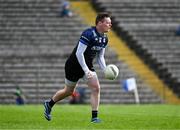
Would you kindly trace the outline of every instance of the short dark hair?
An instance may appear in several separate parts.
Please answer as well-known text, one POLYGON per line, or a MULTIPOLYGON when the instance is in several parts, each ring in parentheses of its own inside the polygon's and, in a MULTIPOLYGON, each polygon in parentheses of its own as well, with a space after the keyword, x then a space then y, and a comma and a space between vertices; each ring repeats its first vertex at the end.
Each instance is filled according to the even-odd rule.
POLYGON ((96 18, 95 24, 97 25, 99 21, 101 21, 105 18, 110 17, 111 18, 110 14, 106 12, 101 12, 103 13, 99 13, 96 18))

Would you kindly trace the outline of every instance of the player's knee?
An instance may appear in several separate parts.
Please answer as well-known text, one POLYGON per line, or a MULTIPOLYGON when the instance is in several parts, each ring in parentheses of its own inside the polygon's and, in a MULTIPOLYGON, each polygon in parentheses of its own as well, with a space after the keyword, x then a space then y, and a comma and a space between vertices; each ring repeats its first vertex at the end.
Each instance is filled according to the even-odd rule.
POLYGON ((94 94, 95 93, 99 93, 100 92, 100 88, 97 84, 97 86, 93 86, 92 90, 94 94))
POLYGON ((68 88, 67 86, 66 90, 66 94, 69 96, 73 94, 74 90, 73 88, 68 88))
POLYGON ((68 90, 67 93, 69 96, 73 94, 74 90, 68 90))

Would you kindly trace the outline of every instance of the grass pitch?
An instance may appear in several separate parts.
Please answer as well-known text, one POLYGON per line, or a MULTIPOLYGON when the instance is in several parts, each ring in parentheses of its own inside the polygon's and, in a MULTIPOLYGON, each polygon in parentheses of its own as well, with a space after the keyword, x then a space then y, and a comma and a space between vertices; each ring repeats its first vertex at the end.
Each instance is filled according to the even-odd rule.
POLYGON ((31 129, 41 130, 39 129, 48 130, 46 129, 53 130, 65 130, 69 129, 84 130, 92 130, 115 129, 121 129, 125 130, 129 129, 138 130, 142 129, 143 130, 171 130, 169 129, 175 130, 180 129, 180 106, 176 105, 100 105, 99 116, 104 122, 97 124, 90 123, 91 114, 91 110, 89 105, 57 105, 53 108, 52 117, 53 115, 52 121, 45 120, 43 113, 43 108, 44 109, 42 105, 27 105, 23 106, 7 105, 0 105, 0 129, 22 129, 26 130, 31 129))

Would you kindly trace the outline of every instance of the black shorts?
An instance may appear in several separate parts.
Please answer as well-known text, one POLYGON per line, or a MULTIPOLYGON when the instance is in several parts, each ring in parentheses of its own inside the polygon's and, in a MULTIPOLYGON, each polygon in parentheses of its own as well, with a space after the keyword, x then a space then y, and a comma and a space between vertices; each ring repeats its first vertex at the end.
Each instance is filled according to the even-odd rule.
POLYGON ((77 82, 78 80, 84 76, 84 72, 79 64, 80 63, 74 62, 69 61, 71 60, 67 60, 65 64, 65 78, 73 82, 77 82))

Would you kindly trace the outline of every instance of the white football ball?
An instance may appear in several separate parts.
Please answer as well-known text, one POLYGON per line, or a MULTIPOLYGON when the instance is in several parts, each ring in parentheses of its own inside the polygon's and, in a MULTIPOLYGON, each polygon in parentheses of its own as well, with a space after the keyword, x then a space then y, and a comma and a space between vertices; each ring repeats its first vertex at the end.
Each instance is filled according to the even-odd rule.
POLYGON ((107 65, 104 72, 105 74, 105 78, 111 80, 113 80, 117 78, 119 73, 119 70, 116 65, 112 64, 108 64, 110 65, 107 65))

